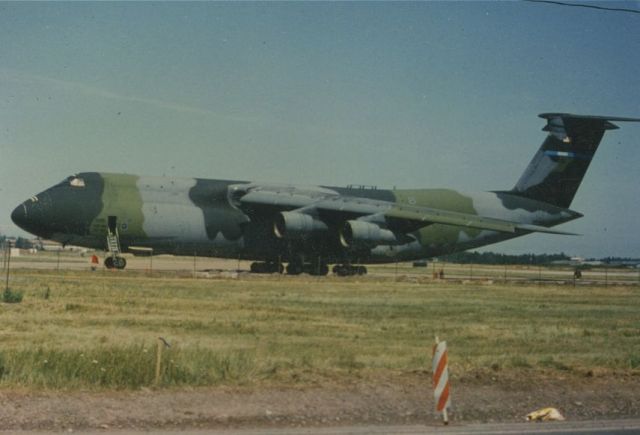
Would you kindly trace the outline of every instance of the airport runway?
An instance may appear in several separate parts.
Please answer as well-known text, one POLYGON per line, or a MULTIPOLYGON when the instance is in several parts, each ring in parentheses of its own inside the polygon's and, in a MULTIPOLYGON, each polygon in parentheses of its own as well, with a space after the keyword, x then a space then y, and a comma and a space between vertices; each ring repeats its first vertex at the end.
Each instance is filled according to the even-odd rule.
MULTIPOLYGON (((394 265, 384 265, 370 266, 369 276, 363 279, 377 278, 427 281, 431 281, 433 271, 443 269, 447 278, 441 282, 455 281, 487 283, 516 282, 568 284, 591 285, 640 284, 640 269, 617 269, 605 270, 601 269, 585 270, 582 279, 573 281, 573 268, 537 267, 486 265, 475 265, 444 263, 431 263, 428 268, 413 268, 404 263, 398 271, 394 265)), ((107 271, 100 264, 98 271, 102 273, 115 272, 124 273, 128 272, 145 273, 151 275, 155 272, 188 275, 198 278, 236 278, 252 276, 248 273, 251 262, 217 258, 161 255, 150 257, 137 257, 125 254, 127 261, 127 271, 107 271)), ((18 257, 12 257, 11 262, 12 269, 25 269, 59 271, 89 271, 89 255, 81 256, 77 253, 41 252, 37 254, 24 254, 18 257)), ((281 275, 253 275, 254 278, 269 279, 282 279, 281 275)))
MULTIPOLYGON (((452 435, 464 435, 515 434, 532 435, 536 434, 555 435, 602 434, 621 435, 636 434, 640 433, 640 419, 623 419, 621 420, 609 420, 566 422, 479 424, 453 424, 449 426, 404 425, 398 426, 344 426, 317 428, 263 428, 241 429, 195 430, 182 430, 178 429, 166 430, 149 429, 121 430, 113 430, 105 429, 89 432, 82 430, 75 431, 71 430, 59 432, 45 432, 50 433, 68 434, 76 432, 91 435, 137 435, 150 432, 162 435, 299 435, 384 435, 388 434, 407 435, 441 434, 452 435)), ((4 431, 0 430, 0 434, 37 435, 44 433, 37 431, 4 431)))

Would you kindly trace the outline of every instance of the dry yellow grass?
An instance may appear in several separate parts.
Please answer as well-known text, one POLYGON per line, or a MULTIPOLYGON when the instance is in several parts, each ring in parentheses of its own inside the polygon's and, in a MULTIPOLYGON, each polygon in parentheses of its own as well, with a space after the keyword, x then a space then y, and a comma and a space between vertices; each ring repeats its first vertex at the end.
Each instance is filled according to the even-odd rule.
POLYGON ((637 372, 640 365, 640 288, 636 286, 610 286, 606 287, 469 283, 446 283, 417 279, 397 281, 391 278, 377 278, 244 277, 237 279, 193 279, 166 273, 150 277, 134 272, 39 271, 24 269, 12 271, 11 287, 24 293, 22 304, 4 304, 0 337, 0 384, 55 388, 98 387, 134 388, 154 383, 156 340, 161 335, 173 345, 164 353, 162 385, 209 385, 272 382, 285 385, 308 385, 345 376, 369 377, 430 368, 430 348, 435 334, 449 342, 452 374, 457 375, 479 369, 579 372, 594 369, 637 372))

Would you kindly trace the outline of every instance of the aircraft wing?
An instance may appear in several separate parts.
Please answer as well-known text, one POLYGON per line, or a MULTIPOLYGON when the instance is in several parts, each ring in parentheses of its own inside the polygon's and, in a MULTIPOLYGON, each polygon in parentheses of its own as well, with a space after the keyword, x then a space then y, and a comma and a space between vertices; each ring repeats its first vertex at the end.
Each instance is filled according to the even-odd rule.
POLYGON ((522 223, 439 209, 401 204, 387 201, 348 196, 320 191, 309 191, 292 188, 284 189, 274 189, 257 187, 249 190, 240 200, 241 205, 251 207, 267 207, 276 212, 297 213, 312 216, 322 222, 338 224, 355 220, 379 226, 396 233, 405 234, 432 224, 441 224, 507 233, 532 232, 567 235, 576 235, 576 234, 537 225, 522 223))
POLYGON ((429 224, 435 223, 486 230, 509 233, 515 233, 520 231, 567 235, 577 235, 572 233, 537 225, 527 224, 463 213, 454 212, 432 208, 399 206, 391 209, 386 215, 391 218, 400 219, 404 219, 416 222, 425 222, 429 224))

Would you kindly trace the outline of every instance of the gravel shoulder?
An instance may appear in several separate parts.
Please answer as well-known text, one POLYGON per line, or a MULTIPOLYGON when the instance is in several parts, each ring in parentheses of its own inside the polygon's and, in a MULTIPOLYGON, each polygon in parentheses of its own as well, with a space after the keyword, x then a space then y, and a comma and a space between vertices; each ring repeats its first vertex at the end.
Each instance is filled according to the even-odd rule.
MULTIPOLYGON (((324 385, 311 388, 243 387, 198 388, 194 389, 91 392, 85 391, 62 392, 58 391, 42 392, 7 390, 0 391, 0 426, 4 430, 36 430, 57 431, 101 429, 198 429, 304 427, 355 425, 384 425, 437 424, 439 420, 434 412, 428 373, 412 373, 361 383, 356 381, 349 385, 324 385)), ((640 418, 640 376, 627 375, 546 377, 539 374, 534 378, 523 376, 507 376, 502 374, 478 373, 458 380, 452 385, 453 405, 451 415, 452 421, 468 423, 523 421, 525 415, 539 407, 556 406, 569 421, 630 418, 640 418)))

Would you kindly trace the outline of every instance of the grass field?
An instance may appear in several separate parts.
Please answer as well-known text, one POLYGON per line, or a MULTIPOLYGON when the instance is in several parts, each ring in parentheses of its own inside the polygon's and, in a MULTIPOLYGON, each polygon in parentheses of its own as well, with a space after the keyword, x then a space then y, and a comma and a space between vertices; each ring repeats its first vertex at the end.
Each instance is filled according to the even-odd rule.
POLYGON ((597 287, 473 282, 465 284, 369 277, 357 279, 294 277, 241 277, 237 279, 194 279, 166 273, 150 277, 134 271, 119 272, 45 271, 22 269, 12 271, 10 288, 24 293, 22 304, 2 304, 0 338, 0 386, 25 386, 29 388, 135 388, 154 385, 157 342, 161 335, 172 345, 162 353, 160 386, 237 385, 258 385, 307 386, 333 380, 378 378, 394 373, 430 370, 430 356, 434 335, 449 342, 450 368, 454 377, 485 369, 506 372, 581 374, 591 371, 640 374, 640 287, 636 285, 597 287))

